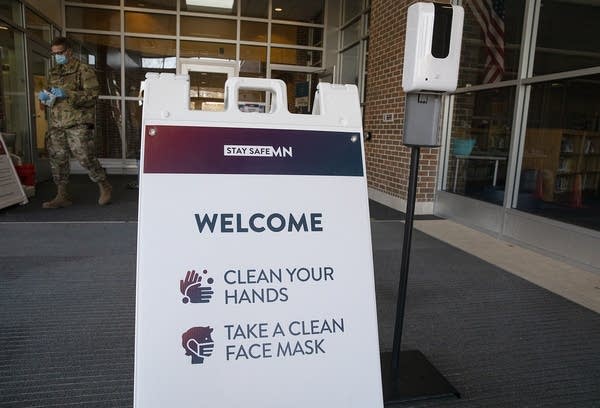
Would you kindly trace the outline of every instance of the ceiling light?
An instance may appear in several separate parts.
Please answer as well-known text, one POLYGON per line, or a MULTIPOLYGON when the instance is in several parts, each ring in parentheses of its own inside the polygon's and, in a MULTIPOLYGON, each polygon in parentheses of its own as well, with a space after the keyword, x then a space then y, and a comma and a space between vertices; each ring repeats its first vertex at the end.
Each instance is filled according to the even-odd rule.
POLYGON ((233 7, 234 0, 186 0, 186 4, 189 6, 196 6, 213 8, 217 8, 232 9, 233 7))
POLYGON ((274 7, 274 11, 278 12, 282 12, 284 10, 280 7, 276 7, 275 9, 274 7))

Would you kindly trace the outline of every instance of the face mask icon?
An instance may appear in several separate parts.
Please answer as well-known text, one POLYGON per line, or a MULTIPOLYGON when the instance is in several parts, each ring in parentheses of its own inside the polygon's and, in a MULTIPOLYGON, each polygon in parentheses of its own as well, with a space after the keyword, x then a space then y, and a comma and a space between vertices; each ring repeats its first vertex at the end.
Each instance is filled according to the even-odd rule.
POLYGON ((182 346, 186 352, 185 355, 191 356, 191 364, 202 364, 205 358, 211 356, 213 351, 214 345, 211 335, 214 329, 210 328, 210 326, 204 327, 193 327, 186 331, 182 336, 182 346))
MULTIPOLYGON (((214 293, 212 289, 209 285, 215 281, 211 278, 209 278, 202 282, 202 276, 194 270, 188 271, 184 280, 180 280, 180 291, 184 297, 181 302, 186 303, 190 302, 193 303, 208 303, 214 293)), ((203 274, 207 274, 207 270, 203 270, 203 274)))

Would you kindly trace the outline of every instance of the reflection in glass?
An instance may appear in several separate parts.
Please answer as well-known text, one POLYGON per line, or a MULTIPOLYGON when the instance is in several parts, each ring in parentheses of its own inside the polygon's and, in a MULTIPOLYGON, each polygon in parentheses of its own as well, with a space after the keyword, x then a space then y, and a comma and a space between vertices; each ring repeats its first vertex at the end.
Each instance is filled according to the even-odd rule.
POLYGON ((241 17, 268 18, 268 0, 244 0, 241 4, 241 17))
POLYGON ((517 75, 525 3, 521 0, 507 0, 503 2, 497 1, 482 2, 478 1, 464 1, 465 18, 462 44, 459 80, 458 87, 496 82, 515 79, 517 75))
POLYGON ((241 27, 240 38, 242 41, 267 42, 267 38, 268 24, 259 22, 249 21, 241 21, 241 27))
POLYGON ((531 98, 521 170, 517 208, 525 211, 594 229, 600 230, 600 75, 588 76, 532 85, 531 98))
POLYGON ((190 109, 194 110, 217 111, 224 111, 224 88, 227 77, 226 73, 203 72, 189 71, 190 81, 190 109))
POLYGON ((175 73, 176 69, 175 54, 176 40, 163 40, 147 38, 125 37, 125 83, 127 96, 140 96, 141 83, 145 80, 145 76, 147 72, 166 72, 175 73))
POLYGON ((446 190, 452 192, 500 205, 503 203, 509 149, 510 145, 515 87, 506 87, 491 90, 461 94, 455 96, 447 182, 446 190))
POLYGON ((166 35, 176 35, 176 16, 172 15, 158 14, 145 13, 129 12, 125 12, 125 31, 133 33, 144 33, 166 35))
POLYGON ((40 16, 29 9, 26 9, 26 28, 28 34, 44 41, 50 44, 51 38, 51 24, 45 20, 40 16))
POLYGON ((120 38, 117 36, 86 34, 70 33, 69 35, 73 48, 74 55, 94 68, 97 76, 100 87, 100 95, 106 95, 117 96, 121 94, 121 81, 120 77, 121 59, 120 38))
POLYGON ((324 9, 323 4, 323 0, 273 0, 272 5, 272 18, 275 20, 286 20, 320 24, 323 24, 323 13, 324 9))
POLYGON ((283 48, 271 47, 271 63, 292 65, 309 66, 321 66, 321 51, 287 48, 283 48))
POLYGON ((360 33, 361 22, 362 21, 358 20, 343 30, 342 34, 343 36, 343 48, 359 40, 361 36, 360 33))
POLYGON ((276 24, 272 24, 271 33, 271 42, 273 43, 309 46, 322 46, 323 30, 320 28, 300 26, 276 24))
POLYGON ((127 146, 126 158, 131 159, 140 159, 141 135, 142 113, 142 100, 126 100, 125 103, 126 114, 125 118, 126 132, 126 148, 127 146))
POLYGON ((197 41, 181 41, 180 43, 180 56, 183 58, 209 58, 228 59, 235 60, 235 44, 201 42, 197 41))
POLYGON ((26 144, 28 139, 28 117, 26 108, 29 97, 26 93, 25 85, 27 81, 25 76, 24 37, 23 33, 6 30, 0 30, 0 45, 2 52, 0 59, 2 69, 0 81, 0 131, 14 134, 14 144, 10 150, 26 159, 31 160, 26 144))
POLYGON ((181 25, 180 30, 182 36, 209 37, 217 39, 226 39, 235 40, 237 33, 237 24, 235 20, 198 17, 181 16, 180 25, 181 25))
POLYGON ((0 0, 0 17, 1 17, 18 25, 21 26, 22 22, 21 21, 21 7, 20 3, 13 0, 0 0))
POLYGON ((600 19, 600 1, 574 1, 570 2, 553 0, 544 0, 543 5, 540 9, 539 26, 537 37, 536 50, 534 64, 534 75, 539 75, 586 68, 600 65, 600 42, 598 38, 598 23, 600 19))
MULTIPOLYGON (((254 46, 240 46, 240 68, 239 77, 266 78, 266 65, 267 51, 266 47, 254 46)), ((243 106, 243 110, 247 112, 255 111, 258 112, 268 112, 270 108, 269 106, 270 98, 270 92, 248 90, 240 89, 239 100, 243 106)))
POLYGON ((122 144, 121 125, 122 121, 121 104, 121 100, 113 100, 99 99, 96 104, 96 112, 95 143, 98 158, 122 158, 122 144))
POLYGON ((281 71, 274 70, 272 73, 272 78, 283 80, 287 86, 288 109, 291 113, 310 114, 312 110, 312 105, 319 80, 317 74, 281 71))
MULTIPOLYGON (((46 50, 42 51, 36 47, 31 50, 29 57, 29 65, 30 73, 33 85, 33 92, 34 96, 47 87, 46 77, 50 67, 50 57, 46 50)), ((35 140, 31 140, 34 144, 34 154, 39 158, 48 158, 45 142, 45 135, 48 128, 48 118, 45 106, 37 102, 37 97, 33 105, 35 124, 35 140)))
POLYGON ((267 47, 241 45, 240 48, 240 76, 265 77, 266 71, 267 47))
POLYGON ((97 9, 73 7, 66 7, 66 28, 77 29, 101 30, 108 31, 120 31, 120 12, 116 10, 97 9))
POLYGON ((343 3, 344 18, 343 21, 344 23, 351 19, 360 13, 362 9, 362 1, 352 0, 344 0, 343 3))
POLYGON ((342 62, 341 83, 346 84, 353 84, 358 85, 359 65, 359 46, 358 44, 343 52, 342 57, 342 62))

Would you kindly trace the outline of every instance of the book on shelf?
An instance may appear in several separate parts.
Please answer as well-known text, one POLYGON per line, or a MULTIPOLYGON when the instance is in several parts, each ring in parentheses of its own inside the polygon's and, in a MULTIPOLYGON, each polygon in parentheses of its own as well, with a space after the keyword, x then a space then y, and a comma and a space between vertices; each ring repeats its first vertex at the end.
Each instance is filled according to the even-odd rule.
POLYGON ((574 151, 574 147, 573 142, 571 139, 567 138, 563 138, 561 142, 561 152, 564 153, 571 153, 574 151))

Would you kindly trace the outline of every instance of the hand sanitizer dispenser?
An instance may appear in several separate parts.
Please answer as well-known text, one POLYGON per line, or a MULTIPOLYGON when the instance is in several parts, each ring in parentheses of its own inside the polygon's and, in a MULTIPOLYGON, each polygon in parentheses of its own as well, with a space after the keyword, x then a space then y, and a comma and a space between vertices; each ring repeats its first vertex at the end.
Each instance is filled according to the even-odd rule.
POLYGON ((463 7, 446 4, 418 2, 408 7, 402 86, 405 93, 450 92, 455 90, 457 86, 464 16, 463 7))

